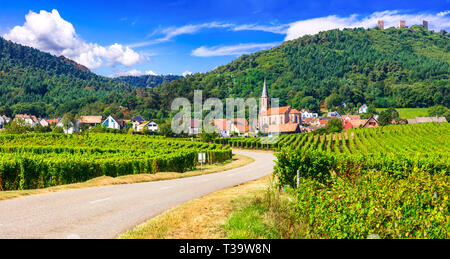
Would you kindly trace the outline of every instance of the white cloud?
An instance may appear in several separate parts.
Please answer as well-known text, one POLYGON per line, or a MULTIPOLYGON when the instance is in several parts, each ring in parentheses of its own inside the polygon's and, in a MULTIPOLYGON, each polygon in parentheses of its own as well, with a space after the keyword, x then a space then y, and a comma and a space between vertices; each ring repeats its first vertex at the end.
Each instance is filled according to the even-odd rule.
POLYGON ((250 43, 246 44, 240 44, 228 46, 201 47, 196 49, 192 51, 191 55, 194 56, 201 57, 224 56, 236 55, 237 56, 254 52, 271 48, 279 44, 280 43, 250 43))
POLYGON ((151 37, 155 35, 162 34, 163 36, 159 38, 147 41, 146 41, 128 45, 135 48, 141 47, 167 42, 172 40, 178 36, 188 34, 194 34, 199 32, 205 29, 212 29, 216 28, 221 29, 229 29, 233 31, 259 31, 268 32, 276 34, 286 34, 289 25, 267 25, 249 24, 237 25, 229 23, 211 22, 207 23, 192 25, 193 24, 176 27, 170 27, 156 30, 148 36, 151 37))
POLYGON ((132 44, 128 45, 131 47, 141 47, 170 41, 174 38, 181 35, 188 34, 193 34, 198 32, 204 29, 221 28, 227 28, 232 26, 232 24, 226 24, 215 22, 209 22, 211 23, 206 23, 194 25, 186 25, 179 27, 171 27, 154 31, 151 35, 152 36, 156 34, 162 34, 163 37, 148 41, 132 44))
POLYGON ((139 70, 135 69, 127 71, 122 70, 118 69, 114 74, 110 75, 110 77, 115 78, 115 77, 128 76, 135 76, 152 75, 154 76, 159 75, 154 72, 150 70, 148 71, 143 72, 139 70))
POLYGON ((159 75, 154 72, 150 70, 148 71, 147 72, 146 70, 145 75, 152 75, 154 76, 159 75))
POLYGON ((237 25, 233 27, 234 32, 235 31, 259 31, 268 32, 276 34, 286 34, 288 29, 289 25, 279 25, 271 26, 252 24, 245 24, 243 25, 237 25))
POLYGON ((220 28, 226 28, 231 26, 231 24, 223 24, 215 22, 210 22, 212 23, 207 23, 196 25, 186 25, 178 28, 174 27, 167 28, 161 31, 166 36, 160 39, 162 41, 168 41, 177 36, 185 34, 192 34, 197 32, 203 29, 220 28))
MULTIPOLYGON (((450 17, 446 16, 450 13, 448 10, 437 13, 403 13, 397 10, 389 10, 381 12, 376 12, 366 16, 355 14, 345 17, 334 15, 329 16, 297 21, 289 24, 273 25, 249 24, 243 24, 239 25, 230 23, 216 22, 212 22, 200 24, 193 24, 177 27, 161 28, 154 31, 149 37, 153 37, 156 35, 162 35, 161 37, 151 40, 130 45, 130 47, 141 47, 170 41, 178 36, 186 34, 194 34, 206 29, 227 29, 231 31, 258 31, 286 35, 285 40, 291 40, 306 35, 312 35, 324 30, 351 28, 362 27, 366 28, 375 27, 380 19, 384 20, 386 28, 398 25, 398 20, 406 20, 407 25, 422 24, 423 19, 429 21, 429 29, 437 31, 444 29, 448 30, 450 27, 450 17)), ((216 49, 202 47, 193 51, 193 55, 199 54, 212 51, 216 52, 220 50, 218 46, 216 49)))
POLYGON ((385 28, 397 26, 400 20, 405 20, 408 27, 415 24, 422 24, 423 19, 429 21, 429 29, 437 31, 450 28, 450 17, 446 17, 448 11, 435 14, 426 13, 410 14, 406 14, 396 10, 390 11, 376 12, 366 17, 359 17, 361 16, 356 14, 346 17, 339 17, 335 15, 299 21, 291 24, 287 31, 287 35, 285 40, 292 40, 305 35, 312 35, 322 31, 334 29, 353 28, 362 27, 367 28, 376 27, 378 20, 384 20, 385 28))
POLYGON ((441 12, 440 12, 436 15, 439 16, 445 16, 449 14, 450 14, 450 10, 445 11, 441 12))
POLYGON ((194 73, 190 71, 186 71, 182 73, 182 76, 185 77, 189 75, 192 75, 194 73))
POLYGON ((95 43, 87 43, 77 35, 75 30, 72 24, 62 18, 57 10, 53 9, 52 12, 41 10, 39 14, 31 11, 25 16, 26 21, 23 26, 17 26, 4 35, 4 38, 20 44, 32 47, 56 55, 63 55, 91 69, 97 68, 105 64, 109 66, 120 64, 127 66, 131 66, 142 62, 149 59, 142 55, 137 53, 130 48, 117 43, 107 47, 101 46, 95 43))

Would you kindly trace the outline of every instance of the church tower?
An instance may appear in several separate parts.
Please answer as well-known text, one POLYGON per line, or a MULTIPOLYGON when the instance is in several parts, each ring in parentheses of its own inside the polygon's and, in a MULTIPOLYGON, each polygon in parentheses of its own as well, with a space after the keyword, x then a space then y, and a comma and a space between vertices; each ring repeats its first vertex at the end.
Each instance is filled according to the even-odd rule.
POLYGON ((266 81, 266 79, 264 79, 264 85, 262 95, 260 99, 260 113, 266 112, 269 109, 270 105, 270 99, 268 93, 266 81))

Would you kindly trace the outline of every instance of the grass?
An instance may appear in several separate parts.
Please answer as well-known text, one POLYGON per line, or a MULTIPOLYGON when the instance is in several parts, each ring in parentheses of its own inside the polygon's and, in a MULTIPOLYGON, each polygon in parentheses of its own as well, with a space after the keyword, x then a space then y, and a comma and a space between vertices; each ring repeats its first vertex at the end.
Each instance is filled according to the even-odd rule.
POLYGON ((244 166, 254 162, 254 159, 241 155, 234 154, 232 159, 228 161, 212 165, 203 165, 203 170, 198 169, 184 173, 169 172, 153 174, 144 174, 123 176, 115 178, 105 176, 92 179, 86 182, 52 187, 41 189, 27 190, 5 191, 0 191, 0 201, 3 200, 12 199, 30 195, 34 195, 68 190, 75 189, 95 187, 105 186, 109 185, 128 184, 175 179, 220 172, 244 166))
MULTIPOLYGON (((428 109, 430 108, 396 108, 396 109, 398 112, 401 119, 413 119, 417 117, 427 117, 428 115, 428 109)), ((376 108, 377 112, 381 112, 388 109, 384 108, 376 108)))
POLYGON ((270 176, 262 179, 250 182, 245 184, 222 190, 188 202, 174 208, 154 218, 119 236, 118 239, 223 239, 227 237, 224 226, 230 216, 236 211, 249 205, 254 197, 263 194, 268 187, 270 176))
POLYGON ((260 202, 255 201, 254 203, 244 208, 239 212, 234 213, 230 219, 226 222, 225 228, 229 239, 240 239, 279 238, 276 231, 273 231, 272 228, 268 228, 264 222, 265 206, 260 202))
POLYGON ((295 212, 295 197, 289 192, 280 192, 273 187, 272 176, 238 186, 226 189, 186 203, 166 212, 119 236, 118 239, 267 239, 290 238, 307 238, 307 225, 298 221, 295 212))
POLYGON ((264 192, 252 199, 250 204, 240 209, 236 210, 228 220, 224 226, 225 231, 229 239, 294 239, 317 238, 309 229, 309 225, 299 220, 296 211, 296 200, 293 190, 277 190, 272 183, 264 192))

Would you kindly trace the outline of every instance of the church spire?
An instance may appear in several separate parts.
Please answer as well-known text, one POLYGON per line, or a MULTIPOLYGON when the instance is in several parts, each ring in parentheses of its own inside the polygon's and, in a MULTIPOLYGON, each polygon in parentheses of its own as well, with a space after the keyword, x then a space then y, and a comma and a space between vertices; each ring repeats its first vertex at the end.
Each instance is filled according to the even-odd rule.
POLYGON ((261 97, 263 98, 267 98, 269 97, 268 94, 267 86, 266 81, 266 77, 264 80, 264 85, 262 95, 261 97))
POLYGON ((264 79, 264 85, 263 89, 262 96, 260 99, 260 113, 264 113, 264 112, 268 111, 268 109, 270 105, 270 99, 268 93, 266 79, 264 79))

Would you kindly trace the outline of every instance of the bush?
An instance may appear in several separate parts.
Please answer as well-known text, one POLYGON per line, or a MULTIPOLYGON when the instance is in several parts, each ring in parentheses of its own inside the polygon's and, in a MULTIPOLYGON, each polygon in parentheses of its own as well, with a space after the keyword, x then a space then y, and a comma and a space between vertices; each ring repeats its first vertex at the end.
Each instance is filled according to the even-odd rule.
POLYGON ((277 154, 278 161, 275 170, 281 185, 289 185, 296 188, 297 169, 299 172, 301 178, 313 178, 324 183, 328 181, 330 176, 330 172, 333 168, 333 165, 335 161, 334 157, 328 154, 314 150, 308 150, 304 151, 300 149, 294 150, 290 148, 281 150, 281 153, 277 154))
POLYGON ((301 220, 309 223, 311 234, 333 238, 366 238, 371 234, 376 234, 383 238, 449 238, 449 231, 450 224, 448 214, 449 208, 449 162, 437 156, 427 157, 416 157, 401 153, 380 153, 351 155, 343 154, 331 154, 314 150, 302 149, 295 150, 289 149, 283 149, 278 155, 278 161, 275 168, 280 184, 296 187, 296 173, 298 169, 300 175, 298 192, 298 215, 301 220))
POLYGON ((61 127, 54 127, 52 131, 52 133, 60 133, 60 134, 64 133, 64 129, 61 127))
POLYGON ((198 152, 205 152, 209 163, 223 162, 232 158, 232 153, 228 146, 222 149, 220 145, 188 141, 168 140, 161 138, 146 136, 132 136, 124 134, 101 134, 93 133, 76 135, 54 134, 41 134, 34 133, 23 135, 0 135, 0 190, 15 190, 32 189, 81 182, 101 176, 109 176, 114 177, 135 174, 165 172, 178 172, 182 173, 195 168, 197 164, 198 152))
POLYGON ((330 238, 366 238, 371 234, 376 234, 382 238, 449 238, 449 231, 450 224, 448 216, 449 207, 448 196, 449 181, 448 176, 441 174, 431 174, 417 170, 405 178, 394 178, 385 173, 373 171, 368 173, 353 181, 344 177, 337 177, 334 184, 329 188, 314 179, 308 178, 301 178, 298 190, 298 216, 310 224, 310 229, 316 234, 330 238))

